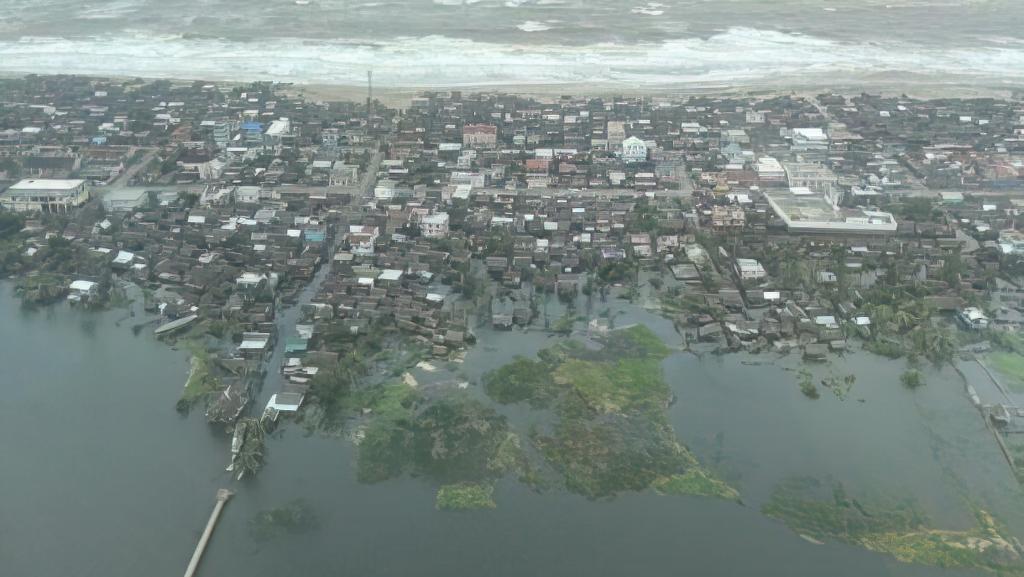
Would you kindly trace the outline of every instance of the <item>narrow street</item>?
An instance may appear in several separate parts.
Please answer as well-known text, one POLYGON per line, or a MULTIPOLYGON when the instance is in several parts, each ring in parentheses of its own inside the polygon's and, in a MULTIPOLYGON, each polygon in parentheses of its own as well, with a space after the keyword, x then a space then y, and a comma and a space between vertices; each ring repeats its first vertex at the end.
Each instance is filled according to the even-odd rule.
MULTIPOLYGON (((266 362, 266 375, 258 392, 254 397, 251 414, 260 415, 272 395, 281 391, 287 383, 280 370, 285 359, 285 348, 287 337, 292 335, 296 325, 299 321, 302 308, 313 301, 331 270, 333 255, 337 247, 341 231, 336 231, 331 245, 327 251, 327 261, 322 264, 308 285, 303 288, 295 304, 278 308, 278 313, 275 318, 276 336, 272 350, 266 362)), ((378 150, 371 159, 359 188, 363 199, 372 197, 377 180, 377 173, 384 154, 378 150)), ((362 199, 352 199, 356 202, 362 199)))

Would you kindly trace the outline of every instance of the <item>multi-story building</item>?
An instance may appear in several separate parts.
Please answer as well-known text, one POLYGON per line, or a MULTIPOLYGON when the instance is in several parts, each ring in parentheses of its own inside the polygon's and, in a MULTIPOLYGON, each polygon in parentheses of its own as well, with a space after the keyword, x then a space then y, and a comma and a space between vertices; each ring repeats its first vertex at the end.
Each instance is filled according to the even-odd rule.
POLYGON ((463 145, 468 147, 477 148, 495 148, 497 141, 497 126, 486 124, 467 124, 463 130, 463 145))
POLYGON ((89 193, 84 180, 46 179, 27 179, 14 184, 0 196, 0 205, 8 210, 22 212, 42 212, 63 214, 83 205, 89 200, 89 193))
POLYGON ((440 212, 423 216, 419 219, 419 227, 422 235, 427 238, 447 238, 449 231, 449 214, 445 212, 440 212))

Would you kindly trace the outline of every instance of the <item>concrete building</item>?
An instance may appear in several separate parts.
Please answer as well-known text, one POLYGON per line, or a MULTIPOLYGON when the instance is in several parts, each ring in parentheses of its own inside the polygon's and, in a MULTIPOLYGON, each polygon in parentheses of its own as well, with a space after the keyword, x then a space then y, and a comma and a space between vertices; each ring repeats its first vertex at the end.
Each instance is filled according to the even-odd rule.
POLYGON ((716 205, 712 207, 711 214, 711 221, 712 227, 716 229, 737 228, 743 228, 745 224, 745 212, 743 208, 737 205, 725 206, 716 205))
POLYGON ((741 280, 748 281, 759 280, 765 278, 767 274, 763 266, 756 259, 749 259, 739 258, 735 260, 736 266, 736 271, 741 280))
POLYGON ((495 148, 497 143, 497 126, 486 124, 467 124, 463 130, 463 145, 468 147, 477 148, 495 148))
POLYGON ((822 194, 813 192, 805 188, 800 188, 785 191, 765 192, 764 196, 775 213, 786 225, 789 231, 794 233, 854 235, 893 235, 897 229, 897 222, 893 215, 886 212, 837 207, 833 202, 822 194))
POLYGON ((792 131, 792 143, 791 150, 795 152, 827 152, 829 147, 829 140, 827 134, 820 128, 794 128, 792 131))
POLYGON ((766 156, 759 158, 755 170, 757 172, 759 184, 763 186, 780 186, 785 184, 787 176, 786 172, 780 162, 773 157, 766 156))
POLYGON ((447 238, 449 231, 449 214, 445 212, 439 212, 434 214, 428 215, 421 217, 419 222, 420 230, 423 236, 429 238, 447 238))
POLYGON ((623 141, 622 146, 622 158, 627 163, 632 163, 645 162, 647 159, 648 149, 646 143, 642 140, 634 136, 623 141))
POLYGON ((63 214, 83 205, 89 200, 89 193, 84 180, 44 179, 27 179, 14 184, 0 196, 0 205, 8 210, 20 212, 43 212, 63 214))
POLYGON ((291 125, 289 119, 283 117, 271 122, 264 134, 264 143, 269 146, 276 146, 282 144, 283 140, 291 135, 291 125))
POLYGON ((826 166, 817 163, 797 162, 786 162, 785 171, 790 187, 794 188, 803 187, 817 193, 821 193, 835 205, 838 205, 842 195, 838 189, 838 176, 826 166))
POLYGON ((625 123, 620 121, 609 121, 607 124, 607 150, 614 152, 620 151, 625 138, 625 123))
POLYGON ((145 190, 137 188, 129 189, 112 190, 103 195, 102 202, 105 210, 109 212, 124 212, 133 210, 144 205, 148 199, 148 195, 145 190))

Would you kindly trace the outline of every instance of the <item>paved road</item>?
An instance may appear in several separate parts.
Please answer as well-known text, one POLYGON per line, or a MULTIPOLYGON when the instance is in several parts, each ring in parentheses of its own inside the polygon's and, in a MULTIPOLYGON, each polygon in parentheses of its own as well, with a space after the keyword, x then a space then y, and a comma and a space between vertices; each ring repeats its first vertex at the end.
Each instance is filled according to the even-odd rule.
POLYGON ((106 185, 111 188, 120 188, 124 185, 127 185, 137 173, 146 167, 159 151, 156 147, 148 150, 144 156, 137 162, 133 164, 106 185))

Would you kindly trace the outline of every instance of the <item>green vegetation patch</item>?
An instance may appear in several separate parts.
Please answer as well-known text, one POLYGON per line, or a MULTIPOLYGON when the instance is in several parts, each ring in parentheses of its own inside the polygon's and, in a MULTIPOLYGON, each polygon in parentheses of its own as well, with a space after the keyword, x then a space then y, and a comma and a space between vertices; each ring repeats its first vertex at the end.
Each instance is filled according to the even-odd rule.
POLYGON ((1001 374, 1006 377, 1005 383, 1007 387, 1016 392, 1024 392, 1024 355, 1013 352, 994 352, 988 355, 988 360, 993 367, 1001 374))
POLYGON ((493 497, 494 487, 489 484, 461 483, 441 486, 437 493, 436 500, 436 509, 448 511, 461 511, 487 509, 493 509, 497 506, 493 497))
POLYGON ((555 372, 555 382, 569 385, 594 410, 600 412, 614 412, 655 407, 668 405, 669 387, 662 377, 660 362, 656 360, 631 358, 612 362, 600 362, 571 359, 562 364, 555 372))
POLYGON ((517 467, 522 459, 518 439, 509 429, 505 418, 479 401, 462 394, 426 402, 413 394, 396 392, 397 385, 389 385, 375 405, 376 410, 364 432, 357 455, 357 477, 364 482, 377 482, 405 474, 424 476, 446 483, 479 482, 498 478, 517 467))
POLYGON ((185 346, 191 353, 190 361, 191 365, 189 376, 185 384, 182 395, 177 404, 179 410, 186 411, 198 402, 205 399, 222 388, 222 384, 219 378, 212 374, 214 360, 211 354, 200 344, 196 342, 188 342, 185 346))
MULTIPOLYGON (((490 397, 502 403, 529 402, 533 407, 553 407, 557 419, 549 426, 533 428, 531 440, 549 467, 557 472, 567 489, 590 498, 607 498, 623 491, 643 491, 659 483, 664 493, 676 491, 736 499, 737 492, 701 469, 688 449, 679 443, 665 413, 671 398, 671 391, 663 376, 661 361, 672 351, 649 328, 639 325, 610 332, 603 340, 601 348, 591 348, 580 342, 570 340, 540 351, 537 360, 519 358, 484 377, 484 388, 490 397)), ((538 480, 537 471, 520 462, 521 479, 538 480)))
POLYGON ((264 541, 279 537, 286 534, 301 534, 316 529, 319 525, 319 520, 314 510, 304 500, 298 499, 288 503, 284 506, 258 512, 249 522, 249 533, 256 541, 264 541))
POLYGON ((715 478, 703 469, 693 466, 685 473, 657 479, 653 484, 654 489, 662 494, 673 495, 690 495, 714 497, 730 500, 739 501, 739 492, 719 479, 715 478))
POLYGON ((811 399, 816 399, 820 398, 820 394, 813 380, 812 374, 806 369, 801 369, 798 374, 798 382, 801 392, 807 397, 811 399))
POLYGON ((900 380, 904 387, 911 389, 916 389, 926 384, 925 376, 918 370, 914 369, 910 369, 901 374, 900 380))
POLYGON ((546 363, 522 357, 518 357, 510 363, 486 375, 483 380, 484 391, 493 399, 502 404, 508 404, 528 401, 531 405, 539 407, 547 406, 556 394, 550 366, 546 363))
POLYGON ((1019 546, 1005 538, 995 520, 985 511, 977 511, 978 526, 965 531, 945 531, 929 528, 927 519, 909 502, 878 504, 865 504, 848 496, 841 484, 802 478, 788 481, 779 486, 763 509, 764 514, 781 520, 797 532, 818 539, 831 539, 859 545, 874 551, 890 554, 902 562, 951 567, 988 569, 1003 575, 1024 575, 1019 546))

